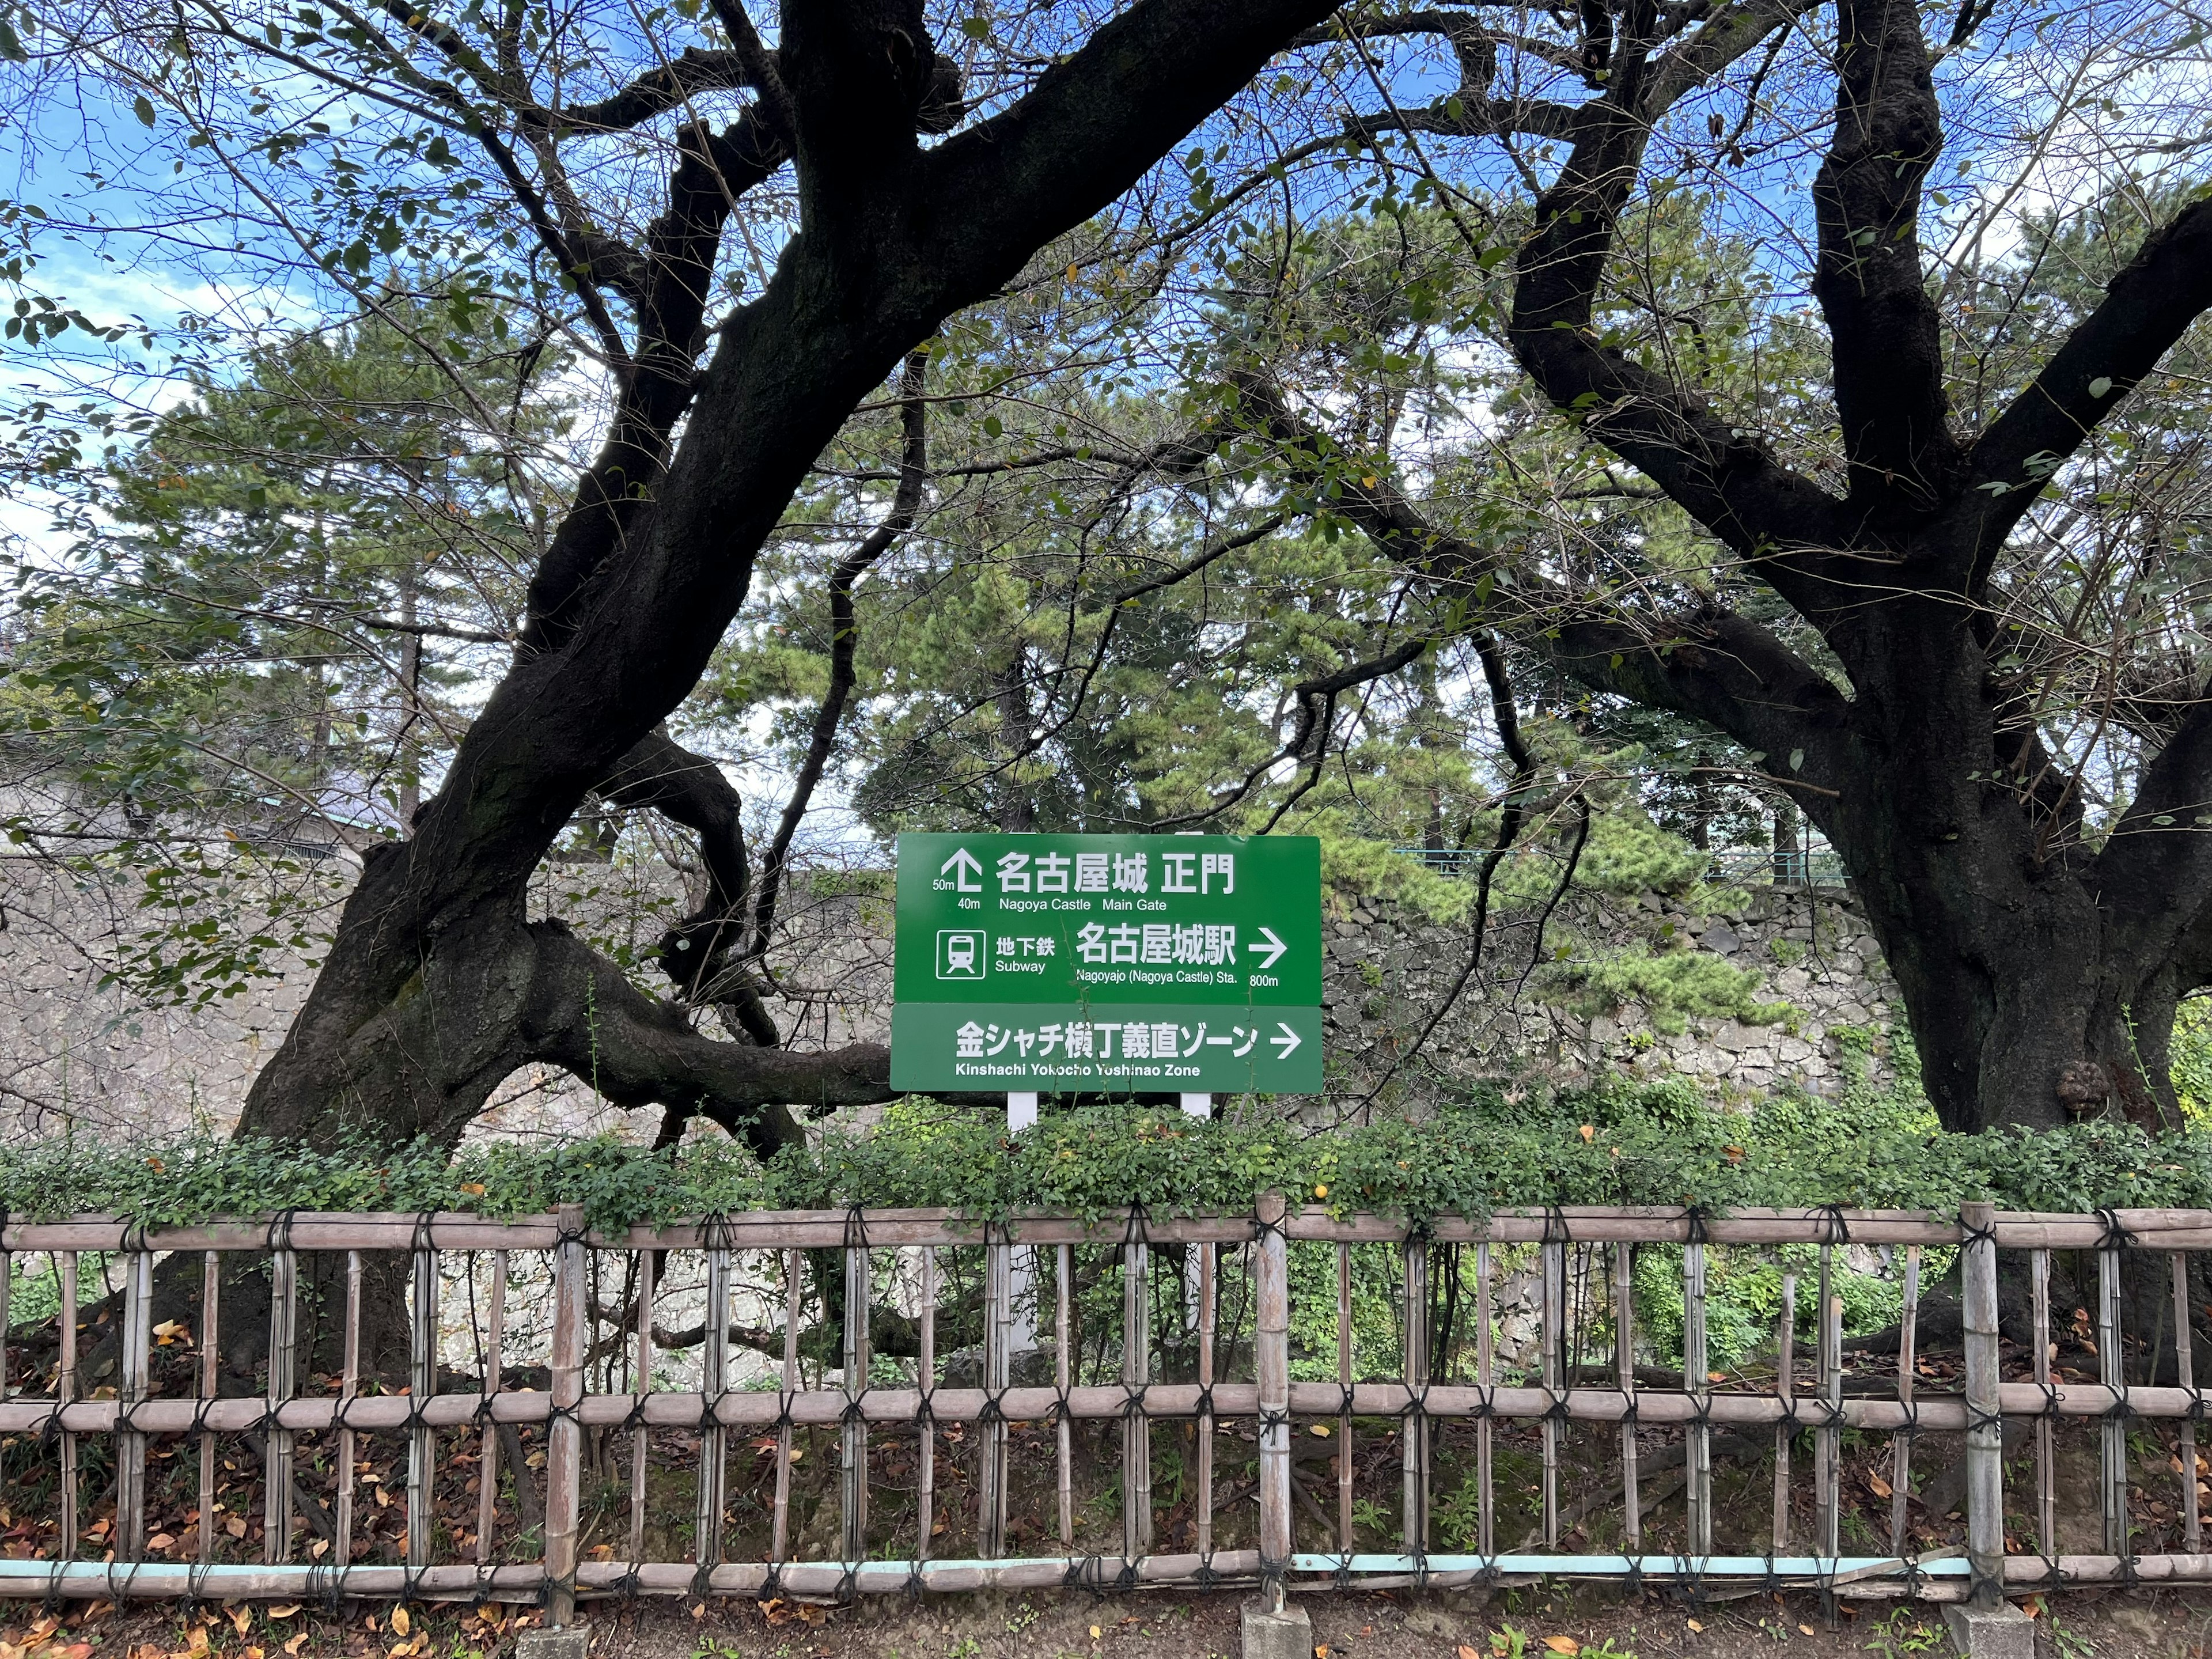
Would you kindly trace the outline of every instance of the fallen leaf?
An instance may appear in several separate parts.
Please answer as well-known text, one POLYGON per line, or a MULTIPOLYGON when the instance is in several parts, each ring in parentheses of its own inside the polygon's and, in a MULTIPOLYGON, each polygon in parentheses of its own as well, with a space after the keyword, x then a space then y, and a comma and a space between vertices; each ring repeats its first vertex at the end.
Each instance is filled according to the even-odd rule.
POLYGON ((175 1536, 165 1532, 155 1534, 148 1540, 148 1547, 152 1549, 166 1551, 173 1547, 176 1541, 175 1536))
POLYGON ((1579 1133, 1587 1145, 1594 1140, 1595 1132, 1594 1126, 1587 1123, 1580 1126, 1579 1133))
POLYGON ((243 1539, 247 1529, 246 1520, 241 1516, 233 1515, 224 1520, 224 1531, 234 1539, 243 1539))
POLYGON ((1814 1628, 1808 1624, 1800 1623, 1799 1629, 1802 1634, 1810 1638, 1815 1634, 1814 1628))
POLYGON ((297 1656, 300 1650, 308 1639, 310 1632, 302 1632, 287 1641, 284 1644, 284 1651, 289 1656, 297 1656))
POLYGON ((410 1633, 411 1620, 410 1613, 404 1605, 394 1607, 391 1619, 392 1628, 396 1634, 404 1638, 410 1633))
POLYGON ((1567 1635, 1555 1635, 1543 1638, 1543 1645, 1551 1652, 1565 1656, 1571 1659, 1581 1652, 1581 1644, 1577 1639, 1567 1635))
POLYGON ((1893 1490, 1890 1484, 1879 1474, 1869 1473, 1867 1477, 1868 1485, 1877 1497, 1886 1498, 1893 1498, 1893 1490))
POLYGON ((1102 1626, 1097 1625, 1093 1625, 1089 1627, 1089 1633, 1092 1640, 1099 1640, 1103 1635, 1102 1626))
POLYGON ((244 1636, 250 1631, 252 1625, 252 1607, 246 1605, 226 1606, 224 1611, 240 1636, 244 1636))
POLYGON ((271 1620, 285 1620, 297 1615, 301 1609, 297 1604, 288 1604, 265 1608, 265 1616, 271 1620))
POLYGON ((1688 1629, 1693 1632, 1702 1632, 1705 1627, 1701 1622, 1694 1618, 1686 1620, 1686 1623, 1688 1629))
POLYGON ((1457 1646, 1455 1659, 1481 1659, 1481 1657, 1473 1647, 1462 1644, 1457 1646))
POLYGON ((1314 1437, 1326 1438, 1334 1432, 1330 1425, 1317 1423, 1310 1425, 1310 1431, 1314 1437))

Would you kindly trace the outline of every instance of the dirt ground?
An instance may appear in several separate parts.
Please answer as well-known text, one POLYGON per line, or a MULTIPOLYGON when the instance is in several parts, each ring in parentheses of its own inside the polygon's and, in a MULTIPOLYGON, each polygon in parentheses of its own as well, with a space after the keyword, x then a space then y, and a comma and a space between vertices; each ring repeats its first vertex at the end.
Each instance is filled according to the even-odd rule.
MULTIPOLYGON (((1693 1607, 1656 1595, 1626 1602, 1616 1590, 1536 1588, 1476 1596, 1376 1593, 1304 1595, 1321 1659, 1542 1659, 1579 1653, 1588 1659, 1742 1659, 1778 1653, 1896 1659, 1952 1652, 1936 1609, 1871 1601, 1840 1605, 1831 1627, 1815 1596, 1755 1596, 1693 1607)), ((1239 1597, 1164 1595, 1115 1601, 1079 1597, 953 1597, 917 1605, 896 1598, 848 1610, 774 1604, 650 1602, 591 1611, 593 1659, 1237 1659, 1239 1597)), ((57 1622, 43 1615, 0 1621, 0 1659, 503 1659, 536 1615, 500 1620, 465 1611, 359 1607, 342 1620, 304 1609, 240 1607, 181 1617, 173 1610, 85 1609, 57 1622)), ((2137 1592, 2069 1595, 2053 1608, 2036 1604, 2039 1659, 2212 1659, 2212 1596, 2137 1592)))

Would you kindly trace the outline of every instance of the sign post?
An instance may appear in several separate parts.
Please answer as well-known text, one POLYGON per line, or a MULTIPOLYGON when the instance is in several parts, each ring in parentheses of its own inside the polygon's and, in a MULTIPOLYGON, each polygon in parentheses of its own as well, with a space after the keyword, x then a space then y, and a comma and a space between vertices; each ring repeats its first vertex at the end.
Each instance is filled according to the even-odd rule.
POLYGON ((1139 1091, 1178 1093, 1185 1111, 1206 1115, 1217 1092, 1315 1093, 1322 1088, 1319 842, 1310 837, 915 834, 899 836, 891 1085, 911 1091, 1005 1090, 1012 1128, 1034 1121, 1038 1093, 1139 1091))

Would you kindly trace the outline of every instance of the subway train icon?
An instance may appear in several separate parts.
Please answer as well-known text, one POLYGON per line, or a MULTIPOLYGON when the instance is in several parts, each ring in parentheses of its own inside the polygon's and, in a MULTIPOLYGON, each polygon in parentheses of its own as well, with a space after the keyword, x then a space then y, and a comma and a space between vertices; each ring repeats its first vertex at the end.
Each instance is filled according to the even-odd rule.
POLYGON ((937 976, 940 980, 981 980, 985 977, 987 936, 982 930, 939 930, 937 976))

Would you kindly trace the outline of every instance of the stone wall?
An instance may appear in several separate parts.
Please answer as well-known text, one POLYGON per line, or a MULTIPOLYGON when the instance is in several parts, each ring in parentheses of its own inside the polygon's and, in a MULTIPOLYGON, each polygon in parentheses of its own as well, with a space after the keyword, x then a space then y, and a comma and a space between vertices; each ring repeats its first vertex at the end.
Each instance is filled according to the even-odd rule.
MULTIPOLYGON (((1755 889, 1708 896, 1702 911, 1654 893, 1617 902, 1579 898, 1551 921, 1539 951, 1533 917, 1506 915, 1494 924, 1480 969, 1468 975, 1467 928, 1427 920, 1386 900, 1332 895, 1325 925, 1331 1095, 1296 1104, 1316 1123, 1446 1098, 1475 1081, 1577 1081, 1605 1070, 1688 1076, 1718 1098, 1744 1103, 1785 1084, 1829 1092, 1839 1086, 1842 1027, 1885 1029, 1893 1018, 1894 989, 1846 896, 1755 889), (1599 1004, 1575 982, 1578 971, 1626 942, 1702 954, 1757 973, 1759 1000, 1790 1004, 1788 1018, 1768 1024, 1692 1015, 1673 1033, 1666 1009, 1599 1004)), ((304 953, 274 953, 274 975, 203 1006, 161 1005, 104 980, 124 943, 150 921, 131 889, 92 882, 46 860, 0 860, 0 1120, 31 1130, 78 1128, 136 1136, 173 1133, 197 1121, 220 1131, 234 1121, 252 1076, 281 1039, 313 976, 304 953)), ((810 878, 786 909, 775 1009, 795 1044, 811 1048, 887 1037, 890 1000, 890 906, 881 875, 825 872, 810 878)), ((680 879, 659 866, 554 866, 540 881, 540 907, 574 919, 606 945, 647 948, 681 899, 680 879)), ((536 1069, 509 1080, 487 1117, 484 1132, 531 1138, 625 1126, 625 1118, 563 1073, 536 1069)), ((302 875, 327 927, 358 866, 342 854, 302 875)))

